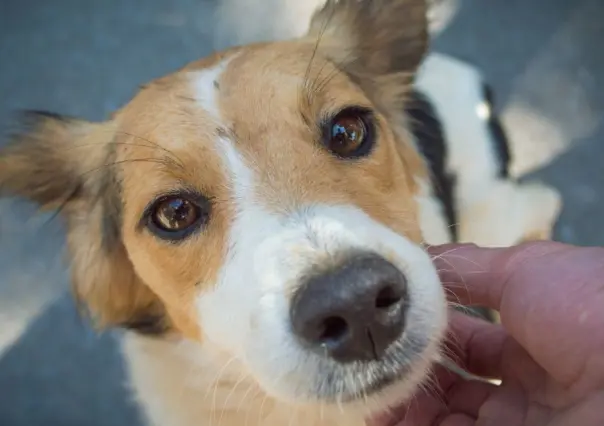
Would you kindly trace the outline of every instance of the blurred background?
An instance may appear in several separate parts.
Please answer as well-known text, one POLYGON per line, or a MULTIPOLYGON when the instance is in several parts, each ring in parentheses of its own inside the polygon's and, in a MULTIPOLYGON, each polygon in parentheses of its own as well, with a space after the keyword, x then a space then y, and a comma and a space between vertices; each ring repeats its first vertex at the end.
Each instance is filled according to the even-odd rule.
MULTIPOLYGON (((604 164, 604 0, 439 0, 439 30, 433 49, 469 60, 478 65, 495 90, 498 109, 510 135, 516 159, 512 169, 517 175, 545 181, 559 188, 564 198, 564 209, 554 236, 561 241, 582 245, 604 245, 604 164)), ((209 53, 212 48, 212 0, 0 0, 0 129, 8 129, 15 109, 44 109, 94 120, 101 120, 131 97, 137 86, 209 53)), ((95 335, 78 317, 68 294, 69 280, 62 261, 63 232, 60 223, 46 215, 33 216, 33 206, 21 201, 0 200, 0 426, 99 426, 140 424, 138 415, 126 391, 122 367, 112 334, 95 335)))

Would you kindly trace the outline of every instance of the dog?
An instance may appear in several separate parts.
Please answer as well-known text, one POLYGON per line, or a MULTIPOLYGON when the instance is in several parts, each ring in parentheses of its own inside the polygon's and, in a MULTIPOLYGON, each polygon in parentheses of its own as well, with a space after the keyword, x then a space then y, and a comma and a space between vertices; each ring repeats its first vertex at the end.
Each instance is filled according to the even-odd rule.
POLYGON ((149 424, 167 426, 230 425, 363 425, 366 419, 410 398, 427 377, 441 354, 446 333, 448 302, 426 247, 458 240, 496 245, 549 236, 561 203, 555 190, 542 184, 517 184, 506 172, 508 157, 499 147, 502 137, 479 78, 469 64, 429 55, 426 4, 423 0, 328 0, 313 14, 305 33, 291 39, 244 44, 221 50, 141 88, 131 101, 102 123, 42 112, 25 113, 23 128, 0 153, 0 187, 3 196, 26 197, 46 209, 57 209, 66 223, 74 295, 99 327, 123 330, 123 350, 133 391, 149 424))

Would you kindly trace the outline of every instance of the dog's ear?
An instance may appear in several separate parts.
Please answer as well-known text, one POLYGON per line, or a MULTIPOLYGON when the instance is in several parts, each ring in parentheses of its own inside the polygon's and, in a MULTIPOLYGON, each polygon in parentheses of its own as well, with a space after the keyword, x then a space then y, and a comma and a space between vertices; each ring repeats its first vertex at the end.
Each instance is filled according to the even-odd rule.
POLYGON ((0 195, 22 197, 35 202, 45 209, 59 209, 67 225, 69 250, 71 259, 72 281, 75 296, 87 306, 88 310, 100 326, 124 326, 151 332, 167 326, 162 307, 157 298, 140 280, 134 271, 120 237, 121 225, 119 180, 116 176, 113 157, 115 132, 113 123, 94 123, 44 112, 27 112, 9 144, 0 150, 0 195))
POLYGON ((387 102, 402 94, 400 89, 410 83, 428 48, 428 34, 427 5, 425 0, 327 0, 324 6, 314 14, 310 24, 308 36, 315 42, 318 50, 329 58, 338 67, 346 72, 371 96, 387 102))
POLYGON ((329 49, 329 54, 335 63, 362 69, 364 73, 375 75, 384 75, 402 72, 413 73, 421 61, 427 49, 428 39, 427 5, 425 0, 327 0, 324 6, 313 15, 309 29, 309 35, 321 38, 320 43, 323 49, 329 49))
POLYGON ((86 191, 85 186, 95 178, 94 173, 85 174, 87 170, 94 170, 95 165, 100 164, 103 147, 97 137, 100 125, 81 120, 42 111, 27 111, 20 117, 18 129, 12 136, 12 140, 0 152, 0 195, 5 196, 17 196, 26 198, 37 203, 43 208, 53 208, 79 201, 86 191))

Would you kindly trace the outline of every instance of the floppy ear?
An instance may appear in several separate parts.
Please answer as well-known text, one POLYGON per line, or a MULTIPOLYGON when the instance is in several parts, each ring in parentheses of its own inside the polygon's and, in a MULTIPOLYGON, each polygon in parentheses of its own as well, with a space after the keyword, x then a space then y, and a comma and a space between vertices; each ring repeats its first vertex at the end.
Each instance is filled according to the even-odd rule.
POLYGON ((37 203, 44 209, 59 209, 66 222, 68 230, 68 246, 71 259, 73 292, 77 300, 82 301, 100 326, 123 326, 153 332, 166 327, 166 321, 160 301, 137 277, 120 238, 121 226, 119 184, 112 158, 115 132, 113 123, 93 123, 44 112, 29 112, 24 114, 23 127, 0 152, 0 195, 24 197, 37 203))
POLYGON ((8 145, 0 151, 0 192, 2 196, 10 195, 24 197, 37 203, 43 208, 52 208, 78 200, 83 194, 90 176, 86 176, 85 170, 100 161, 101 145, 94 146, 91 140, 100 125, 41 111, 28 111, 23 114, 19 123, 19 128, 8 145))
POLYGON ((318 49, 355 80, 365 91, 368 95, 382 102, 396 101, 411 81, 428 48, 428 35, 427 6, 425 0, 327 0, 324 7, 315 12, 310 24, 308 36, 316 41, 318 49))

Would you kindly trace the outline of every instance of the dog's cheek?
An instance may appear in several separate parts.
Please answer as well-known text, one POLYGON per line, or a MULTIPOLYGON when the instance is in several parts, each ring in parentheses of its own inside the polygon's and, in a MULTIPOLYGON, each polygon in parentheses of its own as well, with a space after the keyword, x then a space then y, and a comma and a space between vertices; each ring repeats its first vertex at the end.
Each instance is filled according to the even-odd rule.
POLYGON ((223 281, 218 283, 214 288, 205 290, 197 295, 195 303, 197 320, 203 330, 204 337, 215 344, 221 349, 233 353, 241 351, 245 341, 250 332, 251 324, 251 308, 254 302, 246 293, 242 282, 232 281, 227 282, 223 281))

